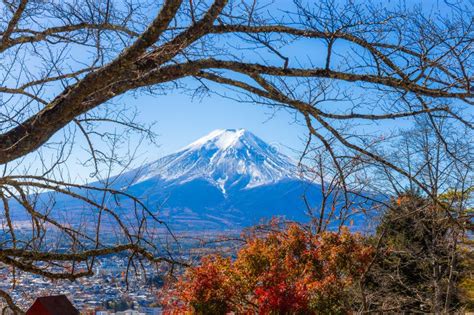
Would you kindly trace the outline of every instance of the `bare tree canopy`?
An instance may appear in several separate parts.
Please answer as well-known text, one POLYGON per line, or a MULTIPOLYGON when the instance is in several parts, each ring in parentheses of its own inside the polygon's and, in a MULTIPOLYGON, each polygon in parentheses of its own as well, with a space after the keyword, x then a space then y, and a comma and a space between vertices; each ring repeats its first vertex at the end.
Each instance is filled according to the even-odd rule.
MULTIPOLYGON (((119 145, 126 145, 123 135, 133 131, 153 140, 153 133, 138 121, 131 108, 119 106, 116 101, 122 95, 138 92, 157 94, 188 93, 198 95, 213 93, 241 101, 293 111, 308 131, 310 143, 320 145, 328 154, 339 179, 338 185, 346 186, 344 170, 348 158, 384 169, 389 174, 395 174, 436 199, 436 194, 407 163, 387 155, 385 150, 396 143, 384 129, 385 124, 411 126, 421 120, 425 121, 452 160, 461 151, 464 158, 459 160, 472 175, 472 155, 454 146, 446 135, 445 126, 464 132, 464 139, 472 139, 474 95, 474 5, 471 0, 444 4, 444 11, 381 1, 294 1, 281 6, 279 1, 183 0, 69 0, 65 1, 3 0, 0 5, 0 160, 4 172, 0 176, 0 195, 7 238, 0 241, 0 262, 26 272, 31 272, 52 278, 74 279, 91 273, 95 257, 109 253, 127 251, 132 258, 174 262, 172 255, 155 256, 156 247, 146 232, 149 220, 162 225, 155 213, 139 200, 125 192, 112 189, 110 175, 117 171, 112 165, 127 165, 115 149, 119 145), (58 221, 32 199, 32 192, 52 191, 81 200, 97 211, 97 224, 93 233, 58 221), (100 187, 77 184, 63 172, 77 137, 85 138, 89 154, 86 159, 104 185, 100 187), (20 204, 30 216, 34 230, 28 242, 19 241, 9 209, 12 202, 20 204), (69 254, 42 251, 45 233, 50 225, 65 234, 74 250, 69 254), (124 242, 108 248, 102 240, 101 216, 107 216, 116 223, 124 242), (124 197, 134 212, 135 228, 115 213, 109 201, 119 204, 124 197), (88 261, 89 269, 84 272, 70 271, 66 262, 88 261), (64 272, 54 273, 36 264, 50 260, 64 267, 64 272), (42 170, 34 170, 24 164, 33 157, 41 162, 42 170), (119 132, 108 132, 110 123, 121 128, 119 132)), ((10 306, 19 311, 5 292, 0 292, 10 306)), ((132 158, 134 153, 131 148, 127 154, 132 158)))
POLYGON ((473 105, 472 62, 473 18, 469 10, 453 10, 452 16, 425 16, 419 8, 405 11, 375 5, 337 4, 328 0, 317 5, 296 1, 293 11, 284 12, 281 17, 267 16, 265 6, 257 2, 230 3, 226 1, 200 2, 165 1, 156 15, 146 28, 141 27, 146 16, 134 10, 140 3, 123 3, 107 1, 95 3, 84 1, 49 2, 5 1, 3 7, 3 26, 1 48, 4 71, 2 94, 23 96, 23 108, 7 108, 3 114, 0 163, 7 163, 33 151, 42 145, 56 132, 80 116, 119 95, 144 86, 158 86, 188 77, 201 78, 225 84, 296 109, 335 136, 344 144, 367 155, 372 155, 338 133, 331 120, 372 119, 390 119, 443 112, 471 126, 470 121, 456 115, 460 102, 473 105), (317 107, 323 96, 305 91, 305 97, 291 94, 288 78, 308 79, 310 87, 323 79, 362 83, 397 97, 399 101, 391 106, 380 105, 380 113, 375 114, 368 110, 343 114, 317 107), (314 54, 326 54, 324 64, 299 65, 304 56, 287 57, 278 50, 301 37, 325 42, 326 50, 314 45, 314 54), (260 63, 243 57, 230 43, 229 36, 239 37, 250 46, 268 51, 276 58, 266 57, 260 63), (38 73, 12 66, 48 51, 55 60, 43 60, 49 68, 38 73), (354 51, 346 57, 337 56, 335 45, 343 41, 354 51), (243 74, 257 83, 226 77, 224 70, 243 74), (72 61, 71 49, 80 49, 76 46, 84 47, 82 60, 72 61), (50 91, 51 82, 62 82, 63 89, 55 93, 50 91), (442 103, 433 104, 433 98, 442 98, 442 103), (57 55, 60 48, 64 54, 57 55))

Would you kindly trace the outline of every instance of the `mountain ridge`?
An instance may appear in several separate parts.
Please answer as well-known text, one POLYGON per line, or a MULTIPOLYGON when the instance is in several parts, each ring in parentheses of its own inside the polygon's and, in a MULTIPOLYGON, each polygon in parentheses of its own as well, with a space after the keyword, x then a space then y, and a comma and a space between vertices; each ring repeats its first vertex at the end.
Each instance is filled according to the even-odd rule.
POLYGON ((184 147, 176 152, 148 164, 143 167, 142 171, 145 175, 139 177, 134 183, 142 182, 154 177, 159 177, 166 181, 173 181, 184 183, 197 178, 204 178, 217 187, 224 193, 236 186, 242 188, 250 188, 277 182, 284 179, 298 179, 298 170, 289 157, 282 154, 276 149, 245 129, 218 129, 184 147))
MULTIPOLYGON (((243 129, 220 129, 200 138, 176 152, 110 179, 108 188, 122 191, 140 200, 155 217, 165 222, 175 231, 232 230, 244 228, 276 216, 284 216, 287 220, 308 221, 307 210, 303 195, 309 203, 317 205, 320 200, 320 187, 299 176, 298 168, 292 160, 267 143, 250 132, 243 129)), ((52 192, 39 194, 38 203, 45 206, 44 212, 58 220, 66 220, 72 224, 93 223, 97 212, 84 200, 52 192)), ((113 210, 122 218, 135 223, 136 210, 134 201, 127 197, 119 197, 94 190, 90 191, 74 188, 74 193, 86 196, 100 205, 105 199, 105 205, 113 210)), ((28 213, 19 204, 15 204, 16 220, 28 222, 28 213)), ((103 187, 102 182, 90 183, 90 187, 103 187)), ((103 226, 109 223, 102 219, 103 226)))
POLYGON ((320 187, 301 177, 297 166, 289 157, 280 152, 277 147, 272 146, 245 129, 219 129, 211 132, 177 151, 145 165, 137 170, 133 170, 123 176, 134 179, 129 183, 128 191, 147 201, 147 205, 154 207, 159 205, 162 217, 176 229, 215 229, 245 227, 275 216, 283 216, 290 220, 307 221, 306 206, 302 197, 306 194, 311 202, 318 202, 320 187))

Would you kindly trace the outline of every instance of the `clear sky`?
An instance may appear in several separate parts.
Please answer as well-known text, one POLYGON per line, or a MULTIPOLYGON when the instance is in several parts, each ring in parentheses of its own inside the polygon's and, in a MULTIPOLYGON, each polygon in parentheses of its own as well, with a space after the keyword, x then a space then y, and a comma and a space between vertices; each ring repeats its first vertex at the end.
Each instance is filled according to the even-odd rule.
MULTIPOLYGON (((179 92, 173 91, 170 95, 162 96, 140 96, 136 98, 125 96, 120 102, 136 105, 140 112, 139 120, 146 122, 156 121, 155 131, 159 134, 158 142, 160 147, 148 147, 146 156, 153 159, 155 155, 159 156, 175 151, 191 142, 215 129, 238 128, 244 128, 254 133, 265 141, 280 144, 284 152, 291 155, 298 154, 286 148, 303 149, 303 139, 306 135, 306 129, 300 124, 295 124, 295 114, 281 109, 277 112, 273 109, 256 105, 241 103, 215 95, 196 100, 187 95, 178 94, 179 92)), ((406 5, 420 3, 428 10, 432 8, 441 8, 445 6, 444 0, 423 0, 415 1, 409 0, 406 5)), ((301 57, 308 53, 308 43, 302 43, 295 53, 301 57)), ((400 1, 384 0, 392 4, 399 4, 400 1)), ((291 2, 286 0, 277 0, 276 3, 291 2)), ((291 49, 296 49, 294 44, 291 49)))
MULTIPOLYGON (((158 96, 142 95, 135 96, 128 94, 113 101, 116 103, 138 108, 139 114, 137 121, 145 123, 157 122, 153 130, 159 135, 157 139, 158 147, 146 144, 142 145, 137 163, 155 160, 180 148, 216 129, 232 129, 243 128, 252 132, 264 140, 279 147, 282 152, 296 158, 304 146, 304 140, 307 132, 305 127, 295 121, 295 113, 285 110, 266 107, 259 105, 239 102, 216 95, 207 96, 197 99, 185 94, 181 94, 180 90, 173 90, 168 95, 158 96)), ((314 41, 302 40, 291 45, 291 51, 285 51, 285 56, 296 56, 303 59, 310 54, 312 60, 325 59, 325 50, 317 50, 314 41)), ((408 6, 421 3, 426 10, 441 8, 445 7, 444 0, 411 0, 406 2, 408 6)), ((81 146, 84 152, 77 152, 74 156, 79 161, 86 158, 88 149, 85 140, 78 138, 84 142, 81 146)), ((288 0, 276 0, 273 4, 279 7, 285 7, 281 4, 293 2, 288 0)), ((388 5, 400 4, 399 0, 379 0, 388 5)), ((219 92, 224 91, 220 87, 219 92)), ((291 62, 295 62, 293 58, 291 62)))
POLYGON ((136 105, 141 113, 137 120, 149 123, 154 121, 158 123, 153 127, 158 135, 159 148, 149 146, 147 154, 152 159, 154 154, 162 155, 173 152, 215 129, 235 129, 242 128, 247 129, 268 142, 279 144, 287 154, 293 154, 288 148, 297 149, 303 145, 302 140, 305 136, 305 129, 300 124, 295 122, 295 114, 285 110, 272 108, 246 103, 242 103, 216 95, 207 96, 200 99, 194 99, 190 96, 174 92, 170 95, 162 96, 141 96, 135 99, 126 97, 121 101, 136 105))

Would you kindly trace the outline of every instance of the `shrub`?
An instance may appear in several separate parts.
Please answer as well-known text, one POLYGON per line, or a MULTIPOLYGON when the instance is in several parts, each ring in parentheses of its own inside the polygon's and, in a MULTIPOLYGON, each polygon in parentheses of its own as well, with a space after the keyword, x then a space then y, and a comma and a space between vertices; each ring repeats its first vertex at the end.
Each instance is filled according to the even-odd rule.
POLYGON ((231 312, 239 313, 284 314, 348 313, 351 309, 351 298, 354 284, 371 260, 373 253, 373 248, 365 244, 361 236, 342 229, 341 233, 326 232, 316 235, 298 224, 289 224, 283 230, 274 225, 264 232, 254 231, 245 235, 246 243, 239 251, 235 260, 216 255, 204 257, 199 265, 188 269, 184 275, 168 291, 164 300, 165 313, 170 314, 186 313, 209 314, 225 314, 231 312))

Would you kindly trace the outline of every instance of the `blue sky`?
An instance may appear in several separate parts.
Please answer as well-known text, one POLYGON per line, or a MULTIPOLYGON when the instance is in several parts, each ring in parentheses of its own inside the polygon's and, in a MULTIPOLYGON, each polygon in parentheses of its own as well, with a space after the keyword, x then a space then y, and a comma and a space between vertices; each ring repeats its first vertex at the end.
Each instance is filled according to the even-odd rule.
MULTIPOLYGON (((141 146, 139 158, 135 164, 155 160, 180 148, 216 129, 233 129, 242 128, 247 129, 271 144, 278 144, 281 151, 295 158, 298 158, 298 151, 302 150, 307 132, 305 127, 295 121, 295 113, 282 109, 278 110, 260 105, 239 102, 216 95, 195 99, 179 90, 174 90, 166 95, 158 96, 126 94, 113 102, 115 103, 137 108, 139 112, 138 121, 145 123, 157 122, 153 130, 159 135, 157 139, 158 146, 150 145, 145 143, 141 146)), ((302 61, 310 54, 313 61, 320 61, 325 58, 325 49, 319 50, 314 41, 304 39, 290 45, 291 49, 283 52, 288 56, 297 56, 302 61)), ((405 2, 409 5, 421 3, 426 10, 444 8, 444 0, 425 0, 411 1, 405 2)), ((88 149, 85 140, 78 137, 83 150, 76 150, 75 159, 80 161, 86 157, 88 149)), ((276 0, 274 4, 283 8, 282 3, 292 3, 288 0, 276 0)), ((398 4, 398 0, 384 0, 387 5, 398 4)), ((297 66, 293 57, 290 65, 297 66)), ((219 88, 218 92, 223 92, 224 88, 219 88)))
MULTIPOLYGON (((262 106, 245 103, 241 103, 215 95, 209 96, 196 100, 187 95, 174 93, 166 96, 141 96, 136 99, 130 98, 123 98, 124 102, 138 105, 140 112, 139 120, 146 122, 156 121, 157 123, 154 129, 158 134, 159 148, 149 148, 147 155, 152 157, 153 153, 164 154, 173 152, 215 129, 232 129, 243 128, 249 130, 268 142, 275 142, 288 147, 295 148, 300 146, 306 130, 299 124, 295 124, 295 115, 285 110, 278 110, 262 106)), ((286 152, 291 154, 290 150, 286 149, 286 152)))
MULTIPOLYGON (((140 96, 136 98, 125 96, 121 102, 137 106, 140 112, 139 120, 146 122, 156 121, 155 131, 159 134, 158 142, 160 147, 147 147, 145 155, 151 158, 172 152, 215 129, 236 128, 245 128, 268 142, 281 144, 282 150, 291 155, 297 154, 285 148, 302 149, 303 145, 303 139, 306 135, 306 129, 299 124, 295 124, 295 115, 282 109, 277 112, 273 109, 256 105, 238 102, 215 95, 196 100, 187 95, 179 94, 179 91, 175 91, 169 95, 163 96, 140 96)), ((444 0, 425 0, 415 1, 411 0, 405 3, 409 5, 421 3, 425 9, 445 7, 444 0)), ((304 58, 311 44, 303 40, 299 45, 292 45, 292 54, 304 58)), ((293 1, 277 0, 279 4, 293 1)), ((388 0, 387 3, 396 4, 400 2, 388 0)), ((321 57, 325 58, 325 51, 322 49, 321 57)))

